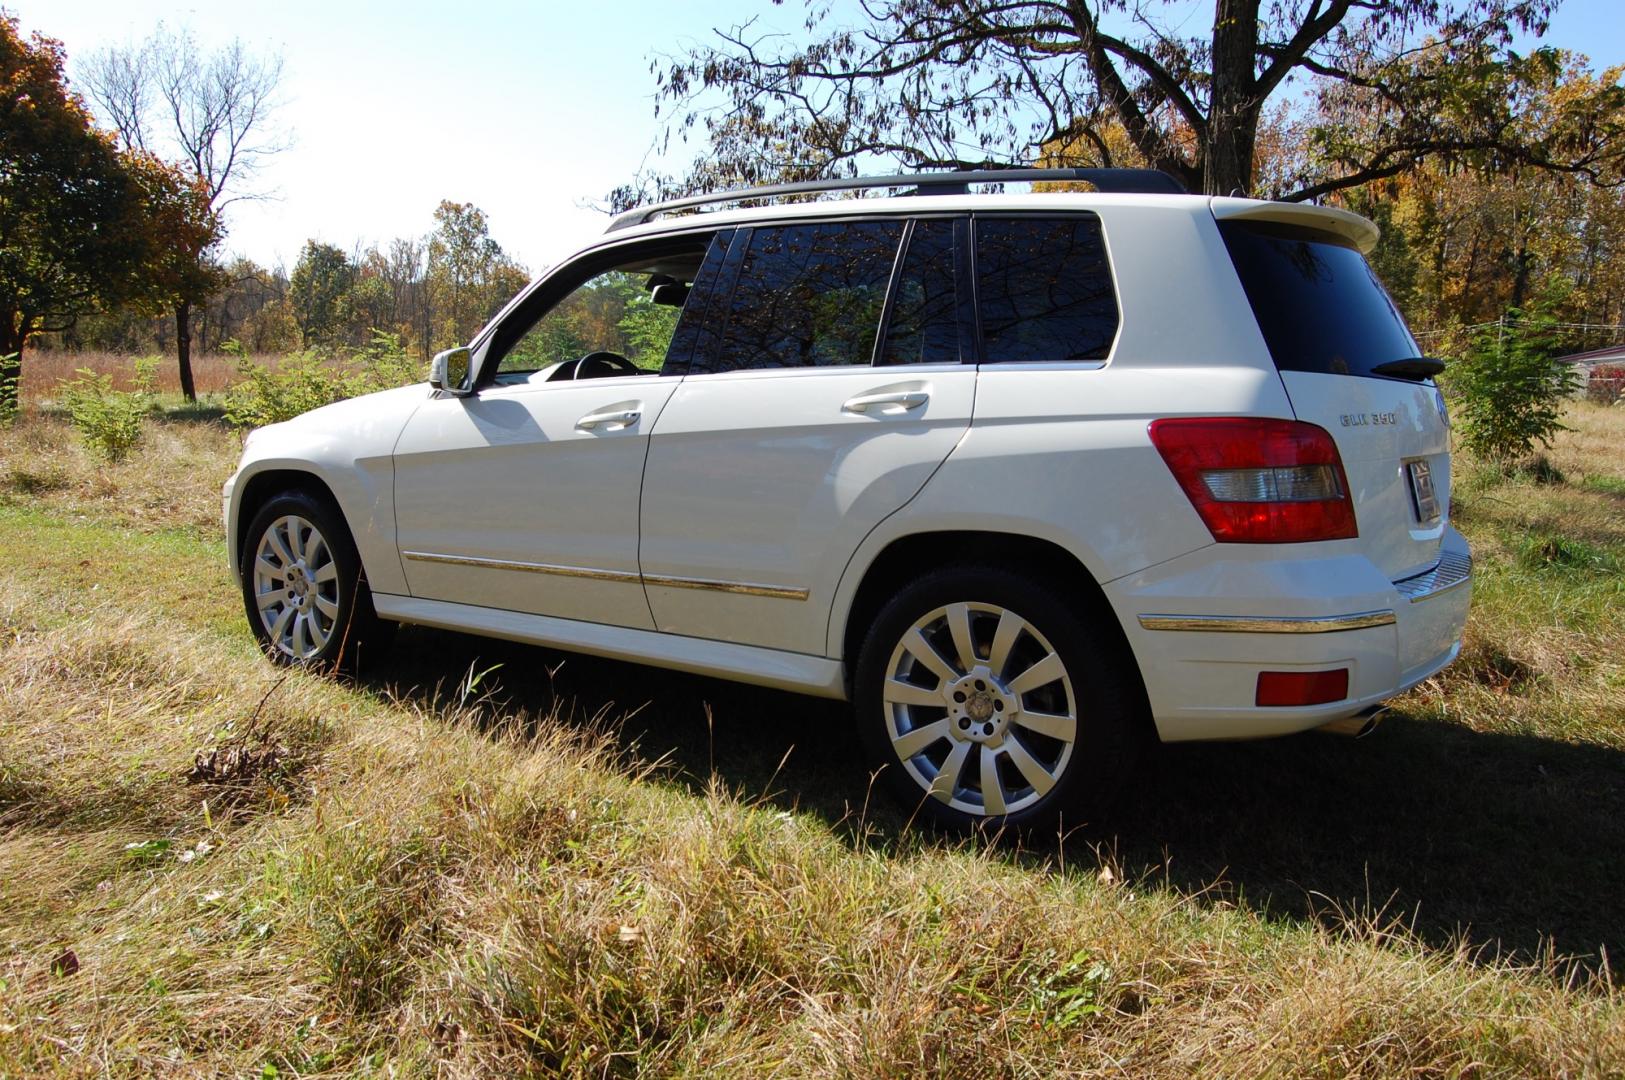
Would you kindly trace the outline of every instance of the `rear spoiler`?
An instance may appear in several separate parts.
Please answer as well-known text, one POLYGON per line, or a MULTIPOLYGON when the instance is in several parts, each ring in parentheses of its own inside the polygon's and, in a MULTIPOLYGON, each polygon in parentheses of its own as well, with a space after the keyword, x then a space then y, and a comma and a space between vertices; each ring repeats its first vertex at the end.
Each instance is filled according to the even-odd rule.
POLYGON ((1351 242, 1364 254, 1369 254, 1379 240, 1380 230, 1376 225, 1362 216, 1338 208, 1297 203, 1272 202, 1230 197, 1214 197, 1209 200, 1212 212, 1217 220, 1250 220, 1271 222, 1330 232, 1351 242))

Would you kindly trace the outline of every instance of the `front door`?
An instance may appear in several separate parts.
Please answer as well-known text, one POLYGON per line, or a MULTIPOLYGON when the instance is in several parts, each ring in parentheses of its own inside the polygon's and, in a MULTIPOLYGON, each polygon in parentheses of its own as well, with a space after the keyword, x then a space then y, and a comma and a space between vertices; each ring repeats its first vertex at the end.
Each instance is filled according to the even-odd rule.
POLYGON ((430 400, 411 418, 396 447, 395 462, 397 532, 402 561, 412 596, 643 629, 654 627, 640 578, 638 559, 639 496, 650 430, 681 379, 658 374, 692 285, 704 262, 711 238, 702 236, 594 254, 548 278, 490 333, 474 394, 430 400))

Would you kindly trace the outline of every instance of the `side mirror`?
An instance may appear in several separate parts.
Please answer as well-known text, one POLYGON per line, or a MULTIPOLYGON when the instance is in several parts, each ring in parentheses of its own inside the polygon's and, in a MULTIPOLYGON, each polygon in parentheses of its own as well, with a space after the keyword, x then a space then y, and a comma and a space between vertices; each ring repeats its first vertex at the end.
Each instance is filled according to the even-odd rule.
POLYGON ((461 395, 467 394, 471 367, 471 350, 464 345, 439 352, 432 360, 429 381, 432 388, 461 395))

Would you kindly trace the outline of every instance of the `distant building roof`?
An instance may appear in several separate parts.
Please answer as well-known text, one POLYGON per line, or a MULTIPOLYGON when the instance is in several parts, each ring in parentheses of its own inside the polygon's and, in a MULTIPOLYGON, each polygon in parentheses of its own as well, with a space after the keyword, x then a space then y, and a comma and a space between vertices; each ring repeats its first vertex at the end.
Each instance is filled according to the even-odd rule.
POLYGON ((1591 366, 1604 363, 1625 363, 1625 343, 1594 350, 1565 355, 1557 359, 1561 362, 1574 365, 1591 366))

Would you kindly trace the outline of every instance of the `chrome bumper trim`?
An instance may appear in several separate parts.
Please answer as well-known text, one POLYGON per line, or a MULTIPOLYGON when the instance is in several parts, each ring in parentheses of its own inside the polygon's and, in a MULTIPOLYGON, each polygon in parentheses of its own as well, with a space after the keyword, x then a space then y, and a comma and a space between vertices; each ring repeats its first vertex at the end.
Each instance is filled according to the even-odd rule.
POLYGON ((1420 574, 1395 582, 1394 588, 1411 603, 1423 602, 1468 583, 1471 577, 1472 562, 1470 554, 1444 551, 1436 565, 1420 574))
POLYGON ((1262 633, 1326 633, 1360 629, 1395 624, 1396 616, 1391 609, 1325 617, 1204 616, 1153 614, 1137 616, 1142 628, 1152 630, 1262 633))

